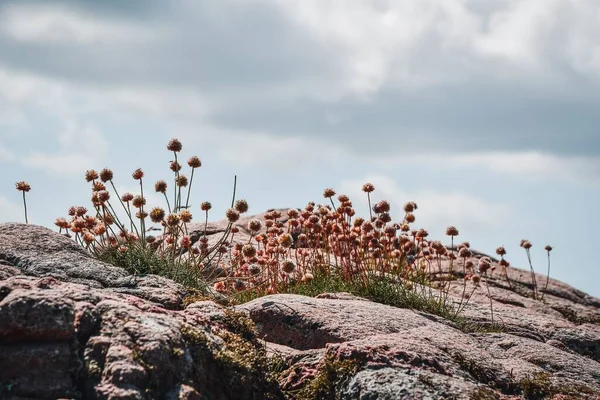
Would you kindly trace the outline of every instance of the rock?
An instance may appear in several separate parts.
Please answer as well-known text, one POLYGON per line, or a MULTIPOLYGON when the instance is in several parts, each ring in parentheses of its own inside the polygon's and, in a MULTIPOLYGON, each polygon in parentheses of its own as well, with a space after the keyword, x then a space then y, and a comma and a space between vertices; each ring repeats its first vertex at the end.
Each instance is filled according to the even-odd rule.
MULTIPOLYGON (((173 281, 156 276, 132 276, 122 269, 97 261, 71 240, 40 226, 0 223, 0 399, 163 399, 330 399, 519 399, 523 398, 600 399, 600 300, 551 278, 543 301, 532 299, 529 271, 507 268, 510 284, 496 272, 485 280, 465 299, 461 259, 451 268, 447 259, 441 261, 438 278, 451 280, 448 301, 464 308, 462 324, 420 311, 383 305, 348 293, 323 293, 314 298, 290 294, 269 295, 229 309, 212 301, 183 302, 188 291, 173 281)), ((225 220, 208 225, 207 234, 215 244, 227 225, 225 220)), ((248 241, 247 221, 258 216, 240 219, 237 240, 248 241)), ((195 241, 204 233, 204 223, 187 225, 195 241)), ((538 282, 545 282, 545 277, 538 275, 538 282)))

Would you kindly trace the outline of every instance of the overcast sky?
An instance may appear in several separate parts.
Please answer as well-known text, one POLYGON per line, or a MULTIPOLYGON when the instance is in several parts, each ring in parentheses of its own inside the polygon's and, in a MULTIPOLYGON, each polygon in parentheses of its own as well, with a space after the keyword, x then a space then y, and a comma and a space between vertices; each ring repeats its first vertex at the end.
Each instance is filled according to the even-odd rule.
MULTIPOLYGON (((185 157, 197 154, 203 162, 192 192, 196 216, 200 219, 199 201, 210 200, 214 206, 213 219, 220 219, 229 202, 233 176, 238 175, 238 195, 247 199, 256 214, 272 207, 303 207, 310 199, 320 203, 325 186, 350 195, 362 215, 369 212, 360 186, 368 180, 376 185, 375 199, 389 199, 399 219, 402 204, 412 199, 418 203, 417 224, 441 239, 446 226, 456 225, 462 239, 488 254, 503 243, 513 264, 526 268, 526 257, 518 245, 522 237, 531 240, 535 270, 546 271, 544 245, 554 245, 552 276, 600 297, 600 267, 597 260, 600 188, 600 4, 597 0, 269 0, 169 1, 149 0, 59 1, 0 0, 0 222, 23 221, 21 199, 13 184, 22 179, 33 185, 28 197, 30 222, 49 226, 72 205, 89 205, 89 189, 84 179, 85 169, 111 167, 121 190, 136 190, 130 172, 141 166, 150 181, 169 177, 167 143, 172 136, 183 140, 185 157)), ((159 198, 152 195, 149 202, 159 205, 159 198)))

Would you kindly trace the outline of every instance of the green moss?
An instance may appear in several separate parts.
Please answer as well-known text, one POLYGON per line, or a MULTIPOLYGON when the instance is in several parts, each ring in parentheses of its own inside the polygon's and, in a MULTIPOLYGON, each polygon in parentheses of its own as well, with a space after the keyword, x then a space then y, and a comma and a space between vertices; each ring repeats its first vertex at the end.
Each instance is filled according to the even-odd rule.
POLYGON ((519 386, 525 399, 530 400, 546 399, 558 395, 562 395, 564 399, 596 398, 600 397, 600 392, 587 386, 580 384, 575 384, 561 385, 553 383, 551 379, 551 374, 544 372, 538 372, 524 378, 519 381, 519 386))
POLYGON ((319 399, 328 400, 337 400, 342 398, 339 392, 343 387, 356 373, 360 367, 360 363, 355 360, 339 360, 331 355, 326 355, 320 364, 314 377, 308 384, 298 391, 293 394, 293 398, 299 400, 319 399))
POLYGON ((500 399, 500 396, 498 392, 488 387, 483 386, 485 387, 479 387, 473 391, 470 395, 469 399, 472 400, 496 400, 500 399))

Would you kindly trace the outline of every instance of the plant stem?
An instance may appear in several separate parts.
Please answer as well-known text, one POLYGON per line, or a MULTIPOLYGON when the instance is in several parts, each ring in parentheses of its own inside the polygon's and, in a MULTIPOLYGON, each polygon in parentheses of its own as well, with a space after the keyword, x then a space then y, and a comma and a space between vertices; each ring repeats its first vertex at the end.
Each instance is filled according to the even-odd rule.
POLYGON ((23 191, 22 194, 23 198, 24 208, 25 218, 26 224, 28 224, 27 207, 26 202, 25 191, 23 191))

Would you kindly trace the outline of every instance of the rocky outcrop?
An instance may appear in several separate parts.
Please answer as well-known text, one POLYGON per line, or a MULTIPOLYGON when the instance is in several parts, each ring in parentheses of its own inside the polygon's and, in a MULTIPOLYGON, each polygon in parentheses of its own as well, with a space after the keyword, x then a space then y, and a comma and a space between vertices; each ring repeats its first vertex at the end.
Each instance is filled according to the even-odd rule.
MULTIPOLYGON (((234 399, 293 398, 392 399, 518 399, 522 398, 589 399, 600 398, 600 300, 552 279, 543 302, 529 297, 529 272, 508 268, 510 287, 501 276, 489 279, 495 321, 492 325, 487 290, 475 290, 462 314, 472 324, 468 329, 444 318, 415 310, 387 306, 345 293, 325 293, 315 298, 289 294, 270 295, 228 309, 209 300, 190 302, 186 289, 172 281, 156 276, 131 276, 122 269, 97 261, 69 239, 42 227, 19 224, 0 224, 0 399, 54 399, 58 398, 123 399, 234 399)), ((463 291, 460 270, 452 277, 451 298, 458 302, 463 291)), ((226 227, 224 221, 211 224, 207 233, 215 238, 226 227)), ((247 240, 246 221, 240 221, 239 240, 247 240)), ((190 225, 189 232, 204 232, 204 224, 190 225)), ((449 272, 446 260, 440 273, 449 272)))

